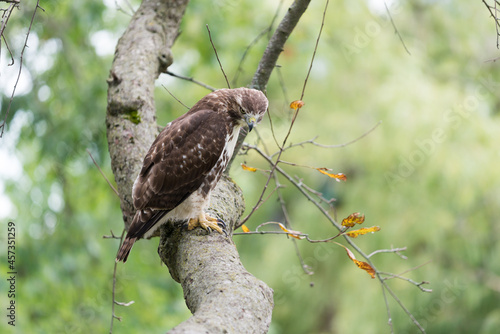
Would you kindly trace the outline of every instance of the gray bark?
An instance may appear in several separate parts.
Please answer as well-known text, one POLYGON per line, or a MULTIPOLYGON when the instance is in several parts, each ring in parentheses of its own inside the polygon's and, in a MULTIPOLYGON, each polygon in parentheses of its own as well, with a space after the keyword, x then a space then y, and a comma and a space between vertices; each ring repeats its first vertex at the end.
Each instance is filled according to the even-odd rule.
MULTIPOLYGON (((167 224, 162 227, 160 245, 158 251, 162 261, 166 264, 173 278, 182 285, 187 306, 193 313, 193 317, 174 328, 171 333, 266 333, 269 327, 273 307, 272 290, 245 270, 240 261, 238 253, 231 238, 234 225, 244 210, 242 193, 234 183, 224 176, 213 192, 210 211, 226 221, 229 233, 228 237, 213 233, 207 236, 204 230, 185 231, 178 223, 167 224)), ((133 183, 142 165, 142 160, 158 133, 154 100, 154 81, 174 61, 170 50, 178 34, 178 28, 189 0, 144 0, 118 43, 108 82, 107 134, 112 167, 121 201, 121 208, 126 229, 130 224, 135 213, 131 192, 133 183)))
POLYGON ((121 201, 121 207, 126 229, 130 224, 135 213, 131 193, 132 185, 142 165, 142 161, 148 150, 158 133, 156 121, 156 113, 154 101, 154 83, 160 73, 164 72, 172 62, 173 58, 170 50, 178 34, 178 28, 188 2, 188 0, 169 1, 163 0, 144 0, 132 18, 130 23, 117 45, 114 59, 108 80, 108 103, 106 123, 108 143, 111 159, 112 167, 121 201))
POLYGON ((211 195, 210 215, 219 217, 227 223, 228 237, 215 232, 210 234, 200 228, 188 232, 180 226, 182 222, 174 224, 165 224, 161 229, 161 240, 158 250, 161 258, 166 263, 173 278, 182 285, 187 306, 194 316, 172 329, 169 333, 267 333, 271 319, 273 304, 273 292, 267 285, 247 272, 240 261, 238 252, 232 240, 232 232, 245 207, 241 191, 234 182, 224 175, 211 195))

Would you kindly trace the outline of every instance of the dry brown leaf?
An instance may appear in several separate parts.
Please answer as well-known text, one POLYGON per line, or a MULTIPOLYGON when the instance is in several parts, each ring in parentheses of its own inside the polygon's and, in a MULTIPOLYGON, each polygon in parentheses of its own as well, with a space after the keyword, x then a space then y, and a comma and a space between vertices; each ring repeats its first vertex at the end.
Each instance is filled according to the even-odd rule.
POLYGON ((375 278, 375 271, 371 266, 371 265, 366 262, 361 261, 357 260, 352 252, 345 246, 339 243, 335 242, 334 243, 342 247, 346 250, 348 256, 358 267, 359 268, 364 270, 370 275, 372 279, 375 278))
POLYGON ((351 227, 355 225, 356 224, 361 224, 364 222, 365 218, 365 216, 360 214, 359 212, 355 212, 357 213, 353 213, 347 217, 343 219, 342 223, 341 225, 345 227, 351 227))

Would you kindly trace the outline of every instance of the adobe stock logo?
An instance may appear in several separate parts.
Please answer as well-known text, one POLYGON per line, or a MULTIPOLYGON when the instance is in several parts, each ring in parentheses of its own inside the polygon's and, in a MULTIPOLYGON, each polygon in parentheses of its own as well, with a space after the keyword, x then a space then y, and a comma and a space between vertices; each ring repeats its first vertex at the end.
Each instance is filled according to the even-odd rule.
POLYGON ((352 59, 352 56, 359 54, 362 50, 373 42, 380 34, 383 28, 390 25, 391 17, 393 17, 401 12, 400 1, 393 1, 386 6, 391 16, 390 18, 387 13, 380 15, 383 17, 383 21, 378 22, 374 20, 367 21, 363 27, 355 26, 352 41, 348 43, 345 42, 341 43, 341 50, 345 58, 349 63, 352 59))
MULTIPOLYGON (((453 281, 446 279, 442 282, 440 292, 431 300, 420 307, 414 315, 418 320, 423 328, 428 329, 433 327, 433 325, 440 322, 444 312, 449 312, 454 309, 457 309, 457 306, 450 309, 451 304, 457 303, 467 289, 467 284, 464 283, 455 278, 453 281)), ((400 332, 403 333, 414 333, 414 327, 412 323, 408 328, 406 332, 400 332)))
POLYGON ((478 110, 481 102, 485 100, 490 93, 494 94, 500 90, 500 83, 493 80, 491 73, 488 77, 484 76, 479 78, 478 83, 471 93, 453 107, 443 111, 441 125, 434 128, 428 137, 424 138, 418 138, 413 141, 414 144, 412 149, 408 154, 404 154, 399 155, 397 165, 393 170, 384 174, 385 179, 391 189, 393 189, 406 178, 410 177, 415 171, 420 166, 432 156, 436 151, 438 146, 446 140, 448 135, 446 131, 449 129, 456 129, 475 112, 478 110))

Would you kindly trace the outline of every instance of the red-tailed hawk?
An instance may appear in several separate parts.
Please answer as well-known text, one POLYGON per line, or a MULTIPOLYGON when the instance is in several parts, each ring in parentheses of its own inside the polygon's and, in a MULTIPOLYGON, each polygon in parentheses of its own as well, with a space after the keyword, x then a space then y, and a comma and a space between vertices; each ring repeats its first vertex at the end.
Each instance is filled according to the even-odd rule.
POLYGON ((215 230, 225 234, 225 225, 221 220, 208 216, 204 211, 209 202, 210 193, 215 187, 233 154, 240 129, 246 124, 250 131, 261 120, 267 109, 268 100, 261 91, 245 88, 217 90, 207 95, 194 105, 188 112, 167 125, 153 143, 144 159, 143 166, 132 188, 134 205, 137 210, 124 241, 115 260, 125 262, 135 241, 140 238, 148 238, 162 224, 170 220, 187 220, 189 230, 199 226, 208 231, 215 230))

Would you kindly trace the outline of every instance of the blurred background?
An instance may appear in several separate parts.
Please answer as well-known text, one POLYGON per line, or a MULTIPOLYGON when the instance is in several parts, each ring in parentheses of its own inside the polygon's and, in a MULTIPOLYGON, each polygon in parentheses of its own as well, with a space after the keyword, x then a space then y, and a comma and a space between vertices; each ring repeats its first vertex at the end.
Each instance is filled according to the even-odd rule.
MULTIPOLYGON (((416 282, 429 281, 430 294, 405 281, 393 279, 387 282, 401 301, 429 333, 497 333, 500 326, 500 226, 497 219, 500 207, 500 77, 495 24, 482 1, 420 1, 387 3, 404 45, 395 32, 382 1, 330 1, 325 25, 300 112, 288 143, 314 139, 324 145, 348 143, 383 121, 372 133, 345 147, 328 149, 306 144, 286 151, 282 159, 304 165, 329 168, 347 175, 348 181, 339 183, 312 169, 284 166, 288 173, 329 198, 335 198, 335 213, 339 220, 356 211, 366 215, 366 226, 380 225, 381 231, 354 240, 365 253, 393 247, 407 247, 404 258, 391 253, 373 255, 372 260, 380 271, 404 274, 416 282)), ((20 80, 0 146, 0 213, 2 245, 7 241, 7 222, 16 223, 17 321, 13 329, 2 315, 1 333, 109 333, 112 299, 112 275, 118 240, 102 238, 123 229, 119 201, 89 157, 88 150, 112 181, 105 126, 107 79, 116 43, 129 22, 131 9, 124 0, 42 2, 30 33, 20 80)), ((275 290, 275 308, 269 333, 389 333, 388 318, 380 283, 358 268, 348 259, 344 250, 335 244, 312 244, 298 240, 297 247, 313 275, 304 272, 291 239, 277 235, 234 235, 244 267, 275 290)), ((268 26, 279 7, 279 21, 292 1, 219 1, 191 1, 184 17, 181 34, 173 48, 175 61, 170 70, 222 89, 226 86, 204 27, 208 23, 221 60, 233 87, 248 85, 267 42, 266 34, 249 50, 239 71, 239 63, 248 45, 268 26)), ((158 239, 138 242, 126 265, 118 265, 116 300, 136 303, 114 310, 123 320, 114 322, 113 333, 162 333, 190 316, 180 286, 172 280, 157 256, 158 239)), ((313 0, 283 51, 267 89, 276 138, 281 143, 291 122, 290 102, 299 99, 321 23, 325 2, 313 0)), ((159 124, 163 125, 186 111, 161 85, 190 107, 209 91, 192 83, 163 75, 159 78, 156 92, 159 124)), ((310 202, 282 179, 287 188, 282 189, 293 228, 320 240, 337 232, 310 202)), ((268 176, 241 170, 239 162, 267 170, 267 164, 253 152, 238 158, 230 174, 244 191, 248 212, 259 196, 268 176)), ((19 56, 35 4, 22 4, 9 20, 5 35, 13 54, 19 56)), ((17 76, 19 60, 11 67, 8 51, 2 43, 0 82, 2 118, 17 76)), ((278 201, 273 197, 245 224, 251 229, 266 221, 285 221, 278 201)), ((418 333, 417 329, 394 300, 388 297, 395 333, 418 333)), ((0 248, 1 309, 8 307, 6 246, 0 248)), ((270 152, 276 151, 268 120, 264 120, 257 130, 270 152)), ((255 144, 258 138, 252 133, 247 140, 255 144)), ((140 2, 130 1, 135 9, 140 2)))

